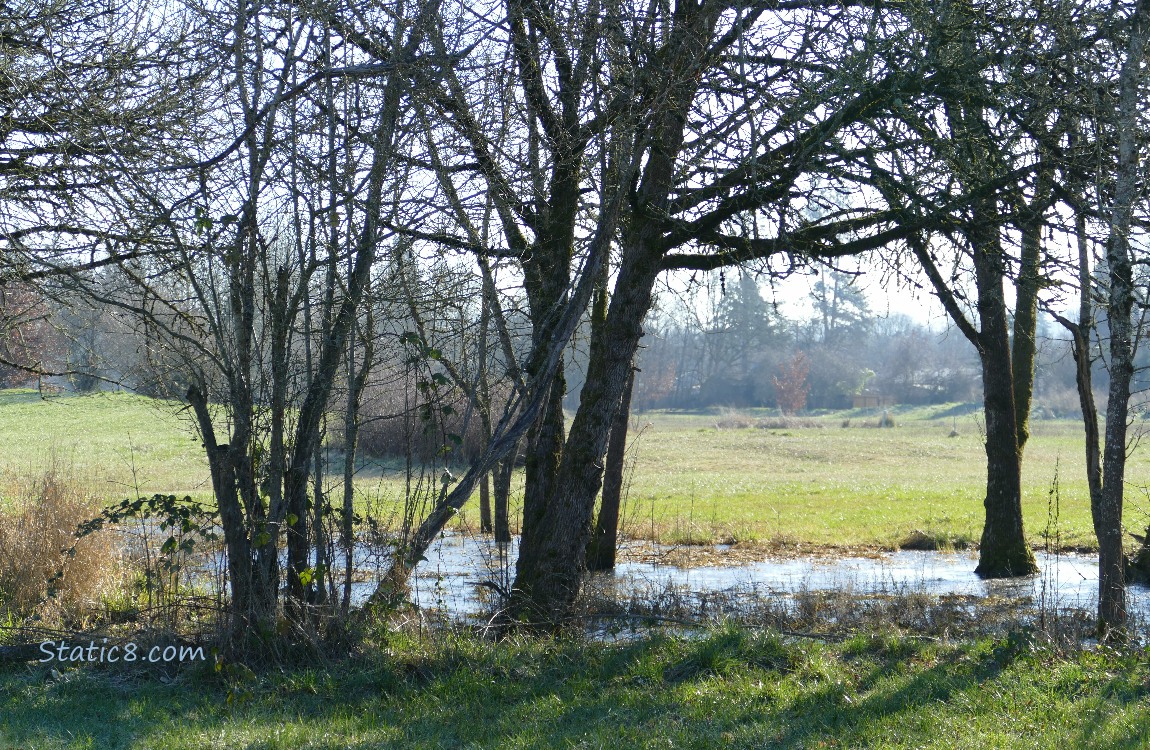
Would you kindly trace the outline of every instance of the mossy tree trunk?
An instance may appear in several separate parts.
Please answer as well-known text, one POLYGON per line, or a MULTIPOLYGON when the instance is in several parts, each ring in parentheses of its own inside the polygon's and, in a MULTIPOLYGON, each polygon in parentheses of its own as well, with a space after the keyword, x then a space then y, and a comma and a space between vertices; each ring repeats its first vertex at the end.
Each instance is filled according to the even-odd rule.
POLYGON ((1004 289, 1005 274, 1003 253, 998 235, 999 226, 990 219, 995 209, 992 204, 975 211, 968 234, 974 259, 979 328, 967 318, 953 291, 943 278, 931 254, 920 240, 912 245, 915 254, 952 319, 967 338, 975 345, 981 363, 986 430, 987 478, 984 506, 985 514, 977 575, 988 578, 1028 575, 1037 572, 1037 565, 1025 537, 1021 507, 1021 449, 1018 430, 1019 408, 1016 401, 1004 289))
POLYGON ((1034 556, 1025 538, 1021 506, 1021 449, 1018 435, 1005 302, 1002 286, 1001 258, 984 249, 975 251, 979 293, 979 309, 982 320, 979 351, 982 369, 986 426, 987 482, 984 503, 985 521, 980 543, 979 560, 975 573, 985 579, 1026 575, 1038 572, 1034 556))
POLYGON ((587 377, 564 449, 551 500, 528 529, 526 516, 509 611, 512 619, 553 626, 566 621, 582 584, 595 500, 603 479, 603 458, 612 423, 621 405, 625 388, 632 371, 632 360, 642 333, 642 321, 651 304, 653 284, 658 273, 657 263, 650 261, 621 267, 603 337, 592 341, 587 377))

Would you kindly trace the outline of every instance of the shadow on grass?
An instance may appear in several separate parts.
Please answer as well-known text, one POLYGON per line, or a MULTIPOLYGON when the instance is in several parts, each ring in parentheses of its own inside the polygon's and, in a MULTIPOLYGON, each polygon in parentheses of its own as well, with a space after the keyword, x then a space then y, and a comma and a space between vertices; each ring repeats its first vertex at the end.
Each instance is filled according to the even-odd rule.
MULTIPOLYGON (((893 735, 902 744, 945 747, 955 736, 976 747, 988 722, 1007 731, 1036 711, 1052 711, 1058 723, 1032 745, 1053 746, 1052 732, 1063 747, 1145 747, 1150 718, 1141 702, 1147 691, 1145 669, 1133 657, 1113 666, 1100 658, 1083 669, 1091 681, 1070 697, 1042 681, 1046 665, 1020 637, 945 646, 893 636, 858 637, 838 646, 792 641, 767 633, 725 628, 694 641, 660 636, 622 645, 565 642, 475 643, 337 664, 330 668, 263 674, 246 686, 204 673, 179 677, 175 684, 163 685, 155 674, 133 678, 103 670, 77 671, 70 681, 54 682, 14 672, 0 673, 0 726, 6 739, 45 748, 74 747, 174 749, 211 746, 268 750, 273 748, 490 747, 647 746, 792 748, 818 746, 883 747, 893 735), (988 712, 981 729, 969 720, 979 711, 988 712), (1027 707, 1047 694, 1051 705, 1027 707)), ((1027 736, 1016 731, 1018 747, 1027 747, 1027 736)))

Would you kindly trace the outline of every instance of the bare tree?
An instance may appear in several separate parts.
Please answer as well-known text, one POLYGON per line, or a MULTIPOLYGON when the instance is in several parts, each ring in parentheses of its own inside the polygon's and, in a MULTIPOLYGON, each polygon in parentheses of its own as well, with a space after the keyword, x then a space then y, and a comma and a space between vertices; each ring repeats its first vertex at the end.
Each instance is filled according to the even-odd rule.
POLYGON ((187 91, 180 154, 152 162, 147 170, 125 170, 116 193, 154 224, 153 235, 130 237, 132 252, 103 254, 97 265, 111 269, 120 289, 111 291, 82 267, 69 269, 68 284, 132 316, 173 369, 204 441, 227 551, 234 637, 265 639, 275 636, 281 581, 287 584, 289 617, 302 628, 314 628, 306 605, 320 601, 330 563, 320 522, 325 498, 313 494, 323 425, 342 371, 351 371, 353 396, 359 372, 347 355, 363 319, 374 272, 388 245, 380 218, 397 186, 396 153, 404 136, 407 102, 418 68, 435 65, 419 57, 436 4, 419 4, 410 16, 384 12, 361 19, 376 24, 362 34, 335 31, 323 7, 304 15, 291 2, 238 0, 232 7, 193 7, 200 35, 182 47, 201 73, 198 88, 187 91), (341 166, 357 189, 349 194, 325 168, 301 175, 300 165, 331 166, 337 149, 348 157, 341 166), (365 81, 350 107, 332 108, 332 82, 365 81), (339 65, 332 53, 332 38, 348 52, 339 65), (280 550, 287 550, 286 568, 281 568, 280 550))
POLYGON ((1131 316, 1137 305, 1145 309, 1146 301, 1135 288, 1134 255, 1131 240, 1135 206, 1145 201, 1144 180, 1140 183, 1139 157, 1144 148, 1144 126, 1140 113, 1144 110, 1147 76, 1144 70, 1150 26, 1150 2, 1139 0, 1126 22, 1124 55, 1118 77, 1117 115, 1115 119, 1116 158, 1112 201, 1103 214, 1108 219, 1107 260, 1107 317, 1109 328, 1110 379, 1102 463, 1101 492, 1092 506, 1099 545, 1099 629, 1101 635, 1121 637, 1127 621, 1125 593, 1125 559, 1122 542, 1122 519, 1126 469, 1129 407, 1134 369, 1136 330, 1131 316))
POLYGON ((1026 575, 1037 569, 1024 533, 1021 503, 1022 457, 1029 433, 1040 290, 1049 285, 1057 262, 1041 239, 1052 223, 1056 201, 1066 198, 1068 186, 1081 180, 1076 167, 1063 158, 1063 145, 1074 117, 1079 84, 1071 63, 1090 42, 1088 33, 1068 33, 1063 15, 1033 16, 1021 7, 987 8, 960 2, 945 4, 946 13, 923 17, 923 46, 941 63, 955 70, 955 85, 921 109, 903 107, 907 128, 924 135, 928 152, 900 157, 880 186, 891 201, 924 210, 927 185, 976 196, 966 208, 955 210, 952 222, 931 239, 912 238, 910 248, 955 325, 974 346, 981 361, 986 432, 987 471, 986 514, 977 572, 984 577, 1026 575), (1014 286, 1015 307, 1007 306, 1006 284, 1014 286))

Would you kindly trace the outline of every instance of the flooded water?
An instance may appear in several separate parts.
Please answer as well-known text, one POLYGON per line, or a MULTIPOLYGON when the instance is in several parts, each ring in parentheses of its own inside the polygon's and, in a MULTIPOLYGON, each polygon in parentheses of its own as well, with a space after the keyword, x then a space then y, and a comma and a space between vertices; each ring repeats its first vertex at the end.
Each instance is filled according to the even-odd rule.
MULTIPOLYGON (((972 552, 898 551, 871 557, 820 557, 777 559, 730 566, 679 567, 651 562, 623 562, 611 573, 595 575, 596 589, 605 590, 618 599, 641 598, 672 590, 688 596, 715 594, 784 598, 807 592, 839 591, 857 595, 915 593, 942 596, 952 595, 1019 600, 1050 609, 1081 609, 1093 614, 1096 607, 1097 583, 1097 558, 1090 555, 1037 553, 1041 574, 1021 579, 983 580, 973 574, 978 560, 972 552)), ((453 617, 468 618, 485 611, 488 588, 479 585, 488 580, 506 588, 514 573, 515 545, 502 554, 491 540, 453 533, 438 541, 428 552, 426 562, 421 563, 412 582, 412 600, 420 606, 437 609, 453 617)), ((1150 622, 1150 591, 1141 587, 1128 588, 1130 611, 1139 622, 1150 622)), ((369 585, 361 584, 355 593, 362 599, 372 593, 369 585)))

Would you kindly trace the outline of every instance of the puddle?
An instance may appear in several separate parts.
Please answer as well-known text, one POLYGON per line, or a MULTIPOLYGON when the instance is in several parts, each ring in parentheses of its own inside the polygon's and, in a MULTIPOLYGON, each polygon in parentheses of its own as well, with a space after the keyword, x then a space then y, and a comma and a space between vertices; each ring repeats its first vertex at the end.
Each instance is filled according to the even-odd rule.
MULTIPOLYGON (((1082 610, 1093 616, 1097 606, 1097 556, 1073 553, 1051 555, 1035 553, 1042 573, 1027 578, 983 580, 973 574, 978 560, 974 553, 906 550, 871 556, 793 557, 722 566, 680 567, 658 562, 621 562, 612 573, 596 574, 590 579, 596 593, 618 601, 654 602, 669 591, 694 602, 723 599, 736 602, 776 598, 784 603, 798 594, 835 591, 854 595, 921 594, 940 597, 954 596, 1012 601, 1052 610, 1082 610)), ((454 533, 443 536, 432 545, 410 581, 410 598, 417 606, 438 611, 453 619, 472 620, 489 612, 493 594, 486 581, 506 590, 513 579, 519 539, 501 548, 491 538, 454 533)), ((375 580, 388 562, 385 554, 358 546, 354 563, 364 580, 352 584, 353 605, 364 602, 375 590, 375 580)), ((1127 590, 1127 607, 1135 623, 1150 622, 1150 589, 1131 585, 1127 590)), ((655 551, 671 551, 668 546, 655 551)))
MULTIPOLYGON (((860 595, 908 593, 1016 600, 1055 609, 1080 609, 1092 614, 1096 610, 1097 582, 1097 557, 1073 553, 1051 555, 1035 553, 1042 573, 1028 578, 983 580, 973 573, 978 558, 972 552, 898 551, 871 557, 820 557, 767 560, 736 566, 711 566, 684 568, 652 562, 622 562, 613 573, 595 575, 596 588, 622 600, 672 590, 695 596, 721 594, 788 597, 805 592, 839 591, 860 595)), ((441 539, 428 551, 426 562, 421 563, 412 582, 412 600, 420 606, 438 609, 453 617, 468 618, 484 612, 489 591, 479 584, 490 580, 506 588, 514 572, 516 543, 501 556, 498 547, 490 539, 454 534, 441 539)), ((1150 620, 1150 591, 1138 585, 1128 587, 1128 608, 1138 623, 1150 620)), ((356 595, 364 599, 374 589, 363 583, 356 595)))

